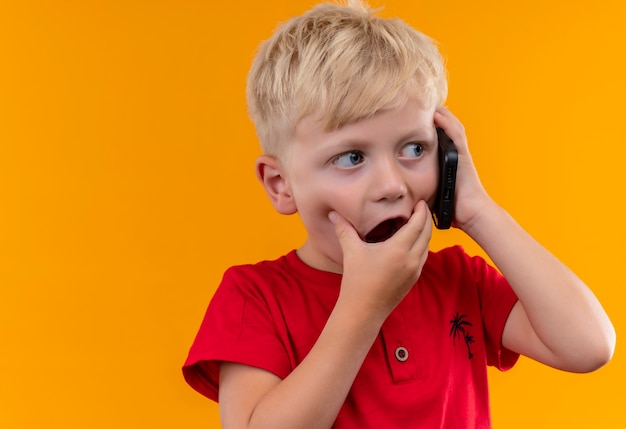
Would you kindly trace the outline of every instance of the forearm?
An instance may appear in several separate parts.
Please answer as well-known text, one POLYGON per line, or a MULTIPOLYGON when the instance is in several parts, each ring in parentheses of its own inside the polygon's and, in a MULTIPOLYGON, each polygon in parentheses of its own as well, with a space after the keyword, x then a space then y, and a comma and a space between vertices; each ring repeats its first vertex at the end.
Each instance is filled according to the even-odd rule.
POLYGON ((331 428, 363 362, 378 334, 384 318, 361 312, 340 300, 337 304, 318 340, 310 352, 292 373, 264 395, 253 411, 248 428, 269 428, 274 429, 291 428, 331 428))
POLYGON ((553 356, 552 364, 563 369, 578 371, 595 365, 594 361, 604 359, 612 353, 615 337, 613 327, 597 299, 584 283, 570 270, 528 234, 501 208, 490 201, 474 222, 465 230, 486 252, 511 285, 517 295, 535 334, 553 356))
MULTIPOLYGON (((383 322, 416 283, 428 255, 428 245, 432 230, 430 213, 425 201, 419 201, 408 221, 391 238, 380 243, 365 243, 351 224, 337 212, 328 218, 335 224, 335 230, 343 252, 343 276, 338 300, 318 339, 308 354, 284 380, 263 370, 243 366, 224 365, 220 370, 220 410, 223 420, 229 421, 223 427, 254 429, 266 428, 281 429, 331 428, 366 357, 378 335, 383 322)), ((305 245, 300 249, 305 255, 310 248, 305 245)))

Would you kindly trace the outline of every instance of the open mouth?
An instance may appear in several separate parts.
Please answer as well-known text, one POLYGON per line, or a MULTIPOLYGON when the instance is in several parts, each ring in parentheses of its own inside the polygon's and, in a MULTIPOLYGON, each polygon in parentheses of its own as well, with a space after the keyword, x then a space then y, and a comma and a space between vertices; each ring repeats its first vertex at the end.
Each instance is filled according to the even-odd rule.
POLYGON ((388 219, 380 223, 365 236, 364 241, 368 243, 376 243, 384 241, 388 239, 394 235, 401 227, 407 223, 407 220, 402 218, 391 218, 393 219, 388 219))

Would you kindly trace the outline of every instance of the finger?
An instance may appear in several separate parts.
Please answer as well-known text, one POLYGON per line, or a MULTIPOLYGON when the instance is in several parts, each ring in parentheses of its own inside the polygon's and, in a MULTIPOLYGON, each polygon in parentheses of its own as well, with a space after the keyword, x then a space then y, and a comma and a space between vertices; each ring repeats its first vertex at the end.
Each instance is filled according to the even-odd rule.
POLYGON ((390 240, 394 240, 398 244, 402 244, 409 248, 413 247, 416 242, 422 234, 424 230, 430 222, 430 214, 426 202, 421 199, 416 205, 413 213, 406 224, 401 228, 398 231, 390 240))
POLYGON ((460 120, 453 115, 446 107, 441 107, 435 112, 434 120, 435 125, 443 129, 446 133, 453 141, 458 143, 465 142, 466 138, 466 135, 464 127, 460 120))
POLYGON ((420 211, 420 215, 417 217, 417 221, 420 233, 417 237, 414 244, 427 244, 429 241, 432 234, 432 218, 431 213, 428 206, 426 202, 422 200, 417 203, 415 208, 415 212, 420 211))
POLYGON ((430 210, 426 204, 423 205, 427 206, 425 208, 426 215, 424 218, 424 224, 422 225, 422 229, 414 245, 414 247, 418 252, 422 252, 423 250, 428 248, 428 245, 432 236, 432 223, 430 210))
POLYGON ((333 223, 336 235, 339 241, 341 247, 344 251, 356 242, 360 242, 360 238, 358 234, 352 225, 342 216, 336 212, 331 211, 328 216, 330 221, 333 223))
POLYGON ((409 250, 412 260, 417 261, 417 265, 418 273, 421 273, 421 270, 424 265, 429 253, 429 243, 432 236, 432 224, 430 212, 426 204, 424 202, 426 216, 419 218, 420 223, 422 220, 421 229, 416 239, 409 250))
POLYGON ((443 121, 447 123, 454 124, 462 125, 461 121, 445 106, 442 106, 436 109, 435 116, 435 124, 439 125, 438 121, 443 121))

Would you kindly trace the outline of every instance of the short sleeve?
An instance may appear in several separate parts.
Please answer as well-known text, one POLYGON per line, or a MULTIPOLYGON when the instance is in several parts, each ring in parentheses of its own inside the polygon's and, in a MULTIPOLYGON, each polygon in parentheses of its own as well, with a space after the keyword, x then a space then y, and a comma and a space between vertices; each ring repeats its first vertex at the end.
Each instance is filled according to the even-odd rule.
POLYGON ((268 305, 263 295, 246 275, 244 270, 235 267, 228 270, 210 303, 183 368, 183 375, 188 384, 200 393, 213 400, 218 401, 219 379, 219 363, 225 361, 239 363, 269 371, 282 378, 286 377, 291 370, 289 359, 278 334, 268 305))
POLYGON ((479 290, 481 309, 485 332, 485 339, 488 365, 493 366, 503 371, 512 368, 519 358, 519 354, 505 348, 502 344, 503 331, 511 311, 518 299, 516 295, 502 274, 480 257, 475 255, 470 261, 475 281, 479 290))

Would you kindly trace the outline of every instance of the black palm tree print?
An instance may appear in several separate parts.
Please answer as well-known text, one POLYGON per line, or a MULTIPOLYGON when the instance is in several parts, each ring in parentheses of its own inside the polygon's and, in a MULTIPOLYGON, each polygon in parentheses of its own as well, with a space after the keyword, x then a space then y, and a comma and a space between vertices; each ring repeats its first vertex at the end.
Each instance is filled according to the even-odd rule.
POLYGON ((472 323, 466 320, 465 321, 466 315, 461 313, 461 315, 457 312, 452 320, 450 320, 451 328, 449 334, 455 341, 457 337, 463 337, 468 353, 468 358, 472 360, 473 356, 470 346, 474 342, 474 338, 470 334, 466 327, 467 326, 472 326, 472 323))
POLYGON ((469 335, 469 332, 466 332, 464 336, 465 343, 467 348, 468 354, 469 359, 472 359, 473 355, 470 348, 470 344, 474 343, 474 339, 473 336, 469 335))

